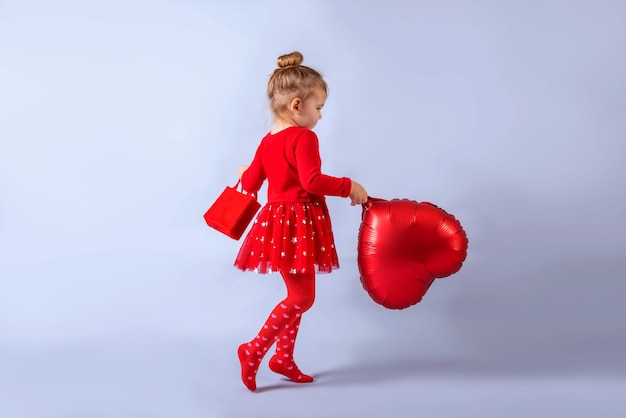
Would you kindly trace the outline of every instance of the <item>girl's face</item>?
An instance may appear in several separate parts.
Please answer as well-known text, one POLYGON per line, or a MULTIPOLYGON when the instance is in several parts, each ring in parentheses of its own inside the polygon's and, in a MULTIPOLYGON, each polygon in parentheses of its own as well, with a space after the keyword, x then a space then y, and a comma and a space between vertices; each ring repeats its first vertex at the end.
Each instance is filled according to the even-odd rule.
POLYGON ((298 126, 304 127, 308 129, 313 129, 322 117, 321 110, 325 103, 327 94, 322 90, 318 89, 305 100, 301 102, 294 110, 294 119, 298 126))

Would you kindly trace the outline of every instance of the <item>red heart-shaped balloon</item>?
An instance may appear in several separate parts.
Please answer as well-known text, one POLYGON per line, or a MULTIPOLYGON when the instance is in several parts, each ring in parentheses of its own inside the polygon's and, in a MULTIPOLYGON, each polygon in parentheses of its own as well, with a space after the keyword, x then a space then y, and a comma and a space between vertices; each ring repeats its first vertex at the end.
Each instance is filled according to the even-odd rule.
POLYGON ((389 200, 370 198, 364 206, 358 241, 358 264, 362 284, 374 301, 390 309, 403 309, 420 302, 434 279, 449 276, 460 269, 467 254, 468 239, 458 220, 443 210, 429 202, 418 202, 406 199, 395 199, 389 200))

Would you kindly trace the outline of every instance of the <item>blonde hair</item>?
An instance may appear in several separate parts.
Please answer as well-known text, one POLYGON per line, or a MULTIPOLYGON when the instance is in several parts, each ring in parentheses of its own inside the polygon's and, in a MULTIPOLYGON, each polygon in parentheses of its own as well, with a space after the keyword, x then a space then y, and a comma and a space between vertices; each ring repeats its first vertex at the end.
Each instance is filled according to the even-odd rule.
POLYGON ((328 87, 321 74, 317 71, 301 64, 303 60, 303 56, 299 51, 295 51, 289 54, 281 55, 277 60, 278 67, 269 78, 267 90, 268 97, 270 101, 270 106, 273 114, 278 115, 287 109, 291 100, 298 97, 304 101, 309 96, 317 89, 322 89, 327 95, 328 91, 328 87))

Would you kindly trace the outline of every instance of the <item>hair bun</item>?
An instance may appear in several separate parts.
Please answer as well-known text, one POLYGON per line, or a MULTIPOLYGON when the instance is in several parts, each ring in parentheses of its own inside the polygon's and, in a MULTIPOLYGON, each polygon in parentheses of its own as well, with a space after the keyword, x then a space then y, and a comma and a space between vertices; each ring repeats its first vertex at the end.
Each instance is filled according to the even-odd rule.
POLYGON ((303 56, 299 51, 294 51, 294 52, 280 56, 277 60, 277 64, 279 68, 283 68, 293 66, 300 65, 303 60, 303 56))

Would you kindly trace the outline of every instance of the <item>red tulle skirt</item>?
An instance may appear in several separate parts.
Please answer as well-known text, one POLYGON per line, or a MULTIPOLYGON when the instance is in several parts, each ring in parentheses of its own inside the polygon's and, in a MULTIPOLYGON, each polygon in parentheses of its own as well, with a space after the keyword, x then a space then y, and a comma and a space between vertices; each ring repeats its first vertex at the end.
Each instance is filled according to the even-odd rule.
POLYGON ((278 271, 288 272, 292 274, 317 272, 322 273, 329 273, 334 269, 339 268, 337 253, 335 248, 331 222, 327 207, 325 202, 297 202, 293 203, 268 203, 261 210, 244 240, 234 263, 235 267, 245 271, 249 270, 262 274, 278 271))

